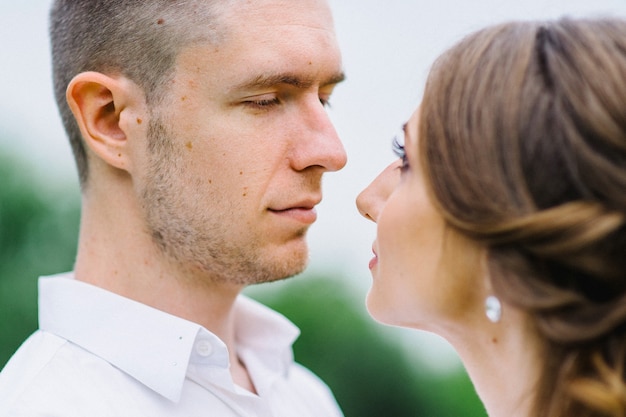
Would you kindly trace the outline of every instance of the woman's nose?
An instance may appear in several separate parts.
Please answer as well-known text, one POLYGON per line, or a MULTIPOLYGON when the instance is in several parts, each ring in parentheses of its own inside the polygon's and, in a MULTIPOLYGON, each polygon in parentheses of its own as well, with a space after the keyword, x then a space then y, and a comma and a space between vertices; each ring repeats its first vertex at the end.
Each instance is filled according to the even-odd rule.
POLYGON ((378 217, 387 200, 399 182, 401 161, 396 161, 390 165, 373 180, 371 184, 367 187, 357 196, 356 203, 359 212, 367 219, 377 222, 378 217))

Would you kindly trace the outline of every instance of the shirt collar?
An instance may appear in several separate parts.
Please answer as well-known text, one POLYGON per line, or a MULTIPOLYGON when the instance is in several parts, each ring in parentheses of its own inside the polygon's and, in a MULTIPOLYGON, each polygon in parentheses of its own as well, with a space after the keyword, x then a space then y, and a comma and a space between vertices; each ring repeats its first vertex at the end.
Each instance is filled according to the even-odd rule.
POLYGON ((242 356, 254 355, 264 366, 270 372, 286 375, 289 368, 294 361, 292 345, 300 334, 299 329, 282 315, 257 302, 240 295, 236 309, 236 315, 235 319, 236 327, 235 331, 239 352, 242 356))
MULTIPOLYGON (((229 369, 228 353, 225 344, 216 336, 199 325, 97 287, 74 279, 72 273, 43 277, 39 280, 39 318, 41 330, 55 334, 102 358, 156 392, 174 402, 179 400, 189 364, 197 355, 198 341, 208 341, 214 350, 208 359, 213 367, 229 369)), ((271 372, 285 373, 293 360, 291 345, 299 334, 298 329, 284 317, 260 304, 240 295, 235 303, 237 348, 258 356, 258 360, 271 372)))

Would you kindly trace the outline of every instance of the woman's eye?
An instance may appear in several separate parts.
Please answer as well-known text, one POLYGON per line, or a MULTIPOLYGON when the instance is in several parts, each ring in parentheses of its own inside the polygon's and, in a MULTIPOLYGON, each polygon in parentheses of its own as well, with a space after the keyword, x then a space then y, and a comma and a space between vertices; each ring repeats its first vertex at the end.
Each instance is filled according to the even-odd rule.
POLYGON ((409 168, 408 159, 405 151, 404 144, 400 142, 398 136, 397 136, 393 138, 392 147, 394 154, 400 158, 401 158, 402 162, 400 169, 403 171, 407 170, 409 168))

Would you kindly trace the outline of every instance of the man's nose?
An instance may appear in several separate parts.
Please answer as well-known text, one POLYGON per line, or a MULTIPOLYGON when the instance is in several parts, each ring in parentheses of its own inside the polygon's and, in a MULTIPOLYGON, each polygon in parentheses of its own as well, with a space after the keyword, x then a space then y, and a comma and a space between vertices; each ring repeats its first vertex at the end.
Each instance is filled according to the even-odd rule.
POLYGON ((300 171, 313 166, 317 166, 322 167, 324 171, 338 171, 346 165, 347 161, 347 154, 333 124, 332 123, 326 110, 319 99, 315 98, 300 111, 304 111, 302 116, 303 120, 302 132, 300 136, 302 140, 298 142, 298 146, 294 148, 292 158, 292 164, 294 169, 300 171))

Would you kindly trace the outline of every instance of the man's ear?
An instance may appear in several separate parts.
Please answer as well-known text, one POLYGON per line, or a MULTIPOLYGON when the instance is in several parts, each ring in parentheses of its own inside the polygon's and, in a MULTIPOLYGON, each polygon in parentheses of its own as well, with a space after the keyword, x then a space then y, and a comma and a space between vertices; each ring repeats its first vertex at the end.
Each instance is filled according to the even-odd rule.
POLYGON ((134 113, 133 106, 137 105, 139 88, 129 80, 123 77, 113 77, 97 72, 84 72, 75 76, 69 84, 66 93, 68 104, 73 113, 86 144, 90 151, 110 166, 127 171, 132 170, 129 148, 129 131, 128 124, 122 121, 125 112, 134 113))

